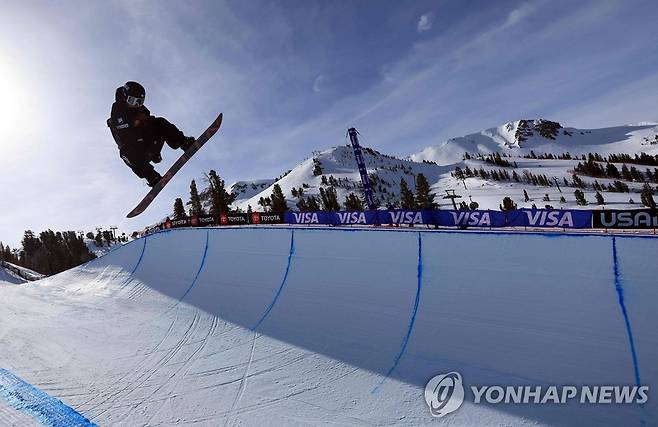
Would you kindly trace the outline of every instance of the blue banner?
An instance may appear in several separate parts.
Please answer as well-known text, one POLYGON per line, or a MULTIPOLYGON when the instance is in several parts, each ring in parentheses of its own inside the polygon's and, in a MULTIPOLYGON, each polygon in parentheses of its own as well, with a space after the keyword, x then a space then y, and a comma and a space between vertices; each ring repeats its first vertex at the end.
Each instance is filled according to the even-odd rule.
POLYGON ((462 227, 504 227, 506 223, 506 220, 504 212, 494 211, 488 211, 478 210, 474 211, 462 210, 442 210, 434 212, 439 226, 462 227))
POLYGON ((392 211, 377 211, 377 219, 379 224, 406 225, 435 225, 435 216, 434 218, 435 211, 417 211, 396 210, 392 211))
MULTIPOLYGON (((420 225, 465 228, 469 227, 486 228, 519 227, 531 227, 575 229, 582 229, 606 227, 616 227, 635 228, 639 226, 654 227, 658 224, 658 217, 653 210, 649 214, 646 210, 630 211, 602 211, 530 209, 519 209, 511 211, 477 210, 447 210, 425 211, 400 210, 336 211, 298 212, 291 211, 283 213, 261 213, 255 212, 250 215, 239 213, 224 213, 220 215, 220 225, 233 225, 270 223, 268 224, 282 223, 298 225, 332 225, 336 226, 353 225, 420 225), (637 219, 638 226, 630 219, 633 214, 637 219), (626 222, 617 224, 615 217, 626 222)), ((207 221, 206 217, 198 218, 175 220, 168 219, 164 222, 143 231, 144 235, 162 229, 194 226, 215 225, 215 221, 207 221)))
POLYGON ((378 212, 374 210, 370 211, 352 211, 330 212, 333 216, 333 220, 332 224, 337 225, 373 225, 377 223, 378 212))
POLYGON ((507 212, 507 226, 530 227, 574 228, 592 228, 592 212, 580 210, 557 210, 535 209, 520 209, 507 212))
POLYGON ((318 212, 285 212, 285 222, 288 224, 304 224, 308 225, 321 224, 333 224, 334 220, 333 216, 334 212, 316 211, 318 212))
POLYGON ((405 210, 379 211, 302 212, 286 212, 285 222, 291 224, 348 225, 436 225, 446 227, 461 227, 498 228, 507 226, 518 227, 584 228, 592 228, 592 211, 572 210, 520 209, 506 212, 489 210, 479 210, 473 211, 465 210, 409 211, 405 210))

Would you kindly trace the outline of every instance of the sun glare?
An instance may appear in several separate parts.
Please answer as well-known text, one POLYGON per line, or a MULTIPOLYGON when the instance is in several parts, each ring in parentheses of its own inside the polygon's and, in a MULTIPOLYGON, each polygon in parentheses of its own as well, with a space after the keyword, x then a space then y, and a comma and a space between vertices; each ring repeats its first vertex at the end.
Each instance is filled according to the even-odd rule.
POLYGON ((6 66, 8 65, 0 63, 0 143, 4 146, 8 143, 7 139, 21 135, 33 121, 30 117, 29 106, 29 93, 26 85, 22 78, 6 66))

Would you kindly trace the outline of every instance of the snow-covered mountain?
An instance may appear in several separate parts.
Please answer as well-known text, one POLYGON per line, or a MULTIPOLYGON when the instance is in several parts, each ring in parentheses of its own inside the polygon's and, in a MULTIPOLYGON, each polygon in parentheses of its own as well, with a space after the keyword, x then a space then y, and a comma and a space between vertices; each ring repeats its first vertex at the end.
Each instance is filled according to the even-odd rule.
POLYGON ((433 161, 440 165, 451 165, 461 162, 465 152, 487 154, 497 152, 518 156, 528 155, 532 151, 537 154, 546 153, 557 155, 568 152, 573 155, 597 152, 601 154, 624 153, 631 154, 645 152, 652 154, 658 153, 658 123, 647 123, 596 129, 582 129, 563 127, 559 123, 543 119, 536 120, 517 120, 500 126, 464 136, 450 139, 439 144, 430 146, 417 153, 410 155, 409 159, 416 161, 433 161))
MULTIPOLYGON (((286 197, 290 208, 295 208, 298 198, 293 196, 293 187, 297 193, 301 187, 304 197, 318 195, 321 187, 332 184, 336 189, 339 202, 343 202, 349 193, 360 193, 361 180, 356 164, 353 151, 350 146, 340 146, 318 152, 295 167, 278 180, 270 180, 271 184, 260 191, 233 192, 237 197, 232 206, 245 210, 250 206, 255 210, 261 209, 258 203, 260 197, 271 197, 273 185, 278 183, 286 197)), ((400 179, 404 178, 408 185, 413 188, 415 176, 422 172, 431 183, 437 181, 441 175, 450 171, 451 167, 440 167, 436 165, 397 158, 383 154, 369 148, 364 148, 363 155, 369 175, 373 178, 373 188, 375 195, 383 205, 398 201, 400 179)), ((251 183, 245 181, 231 185, 231 189, 247 186, 248 189, 252 189, 251 183)), ((255 183, 262 183, 267 180, 262 180, 255 183)))
MULTIPOLYGON (((574 197, 575 188, 564 184, 572 179, 575 168, 583 155, 597 153, 604 157, 611 154, 641 154, 658 155, 658 123, 646 123, 597 129, 581 129, 565 127, 554 121, 538 119, 512 121, 495 128, 452 139, 428 147, 402 159, 383 154, 369 148, 364 148, 364 157, 368 172, 374 182, 374 193, 382 206, 399 201, 399 185, 402 177, 413 191, 415 175, 423 173, 430 183, 442 208, 452 208, 452 201, 441 199, 446 190, 455 190, 462 198, 457 201, 477 202, 482 209, 498 209, 502 199, 508 195, 521 207, 542 207, 549 205, 558 208, 579 208, 574 197), (463 169, 493 171, 505 170, 510 176, 515 172, 520 177, 532 175, 546 177, 551 186, 509 179, 498 180, 485 177, 468 177, 462 181, 453 176, 456 167, 463 169), (484 156, 498 153, 510 163, 509 167, 488 163, 484 156), (524 189, 529 196, 526 202, 524 189)), ((316 153, 276 180, 241 181, 232 185, 230 190, 237 196, 233 206, 243 210, 262 210, 258 203, 261 198, 271 196, 274 183, 280 185, 290 208, 295 209, 299 198, 292 195, 302 188, 304 197, 318 195, 321 187, 334 184, 341 204, 350 192, 360 193, 360 179, 351 146, 339 146, 316 153)), ((641 208, 639 192, 644 182, 627 181, 630 192, 602 192, 607 206, 613 208, 641 208)), ((583 176, 582 180, 588 185, 583 191, 589 203, 585 208, 592 208, 596 191, 590 186, 596 179, 583 176)), ((597 182, 603 185, 611 184, 614 180, 598 177, 597 182)), ((634 165, 644 171, 646 166, 634 165)))
POLYGON ((230 187, 229 192, 236 195, 240 199, 250 199, 255 195, 261 193, 265 189, 271 186, 275 181, 275 179, 259 179, 261 180, 247 181, 240 181, 233 183, 230 187))

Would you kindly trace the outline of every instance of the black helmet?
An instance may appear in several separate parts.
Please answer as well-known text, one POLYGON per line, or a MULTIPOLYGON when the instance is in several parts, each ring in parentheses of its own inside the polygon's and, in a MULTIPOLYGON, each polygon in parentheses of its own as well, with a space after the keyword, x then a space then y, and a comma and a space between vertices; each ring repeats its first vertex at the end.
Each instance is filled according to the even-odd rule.
POLYGON ((144 104, 145 95, 145 91, 144 87, 140 84, 136 82, 132 81, 128 81, 122 88, 123 95, 126 103, 133 107, 138 107, 144 104))

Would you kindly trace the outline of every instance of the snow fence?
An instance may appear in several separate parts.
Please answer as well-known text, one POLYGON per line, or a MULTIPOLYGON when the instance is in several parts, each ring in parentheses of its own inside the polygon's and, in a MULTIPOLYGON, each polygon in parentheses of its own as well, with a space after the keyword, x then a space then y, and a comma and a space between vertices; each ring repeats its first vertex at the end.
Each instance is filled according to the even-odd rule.
POLYGON ((145 235, 159 230, 187 227, 290 224, 291 225, 307 225, 356 226, 378 225, 444 227, 492 229, 510 227, 550 228, 555 229, 653 229, 654 233, 658 226, 658 211, 654 209, 620 210, 517 209, 510 211, 480 210, 427 210, 423 211, 403 210, 289 212, 282 213, 272 212, 263 213, 259 212, 246 213, 224 212, 217 215, 205 215, 166 220, 146 228, 140 235, 145 235))

